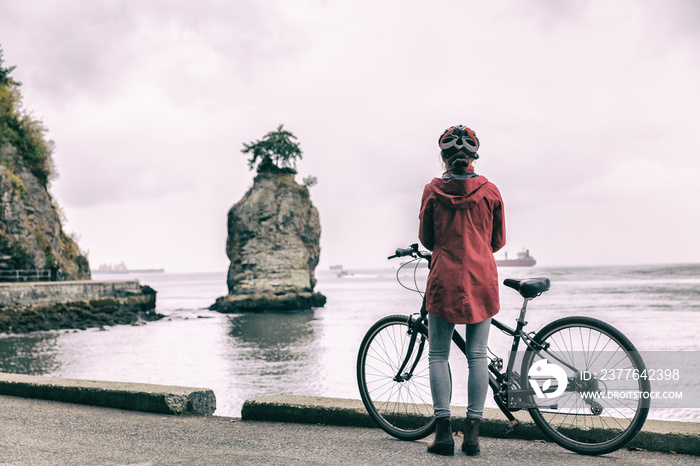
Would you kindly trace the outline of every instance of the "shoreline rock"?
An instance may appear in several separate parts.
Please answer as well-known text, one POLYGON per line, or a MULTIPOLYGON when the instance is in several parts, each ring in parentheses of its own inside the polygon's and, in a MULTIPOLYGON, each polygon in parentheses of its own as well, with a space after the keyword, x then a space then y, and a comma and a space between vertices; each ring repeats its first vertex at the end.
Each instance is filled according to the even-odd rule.
POLYGON ((156 300, 156 291, 149 287, 130 282, 104 284, 87 282, 59 282, 60 283, 26 285, 20 286, 12 285, 1 287, 0 314, 0 333, 21 334, 36 331, 97 328, 108 326, 133 324, 142 321, 148 322, 158 320, 165 316, 155 312, 156 300), (67 294, 62 296, 57 292, 52 303, 40 297, 44 291, 40 288, 49 286, 55 291, 60 289, 63 283, 67 294), (83 293, 76 293, 75 289, 78 284, 84 288, 83 293), (34 291, 39 297, 32 299, 27 290, 34 291))
POLYGON ((316 292, 302 292, 298 293, 293 293, 275 294, 267 293, 240 295, 229 295, 218 298, 214 304, 208 308, 223 313, 255 312, 268 311, 289 311, 308 310, 318 307, 323 307, 326 302, 326 297, 320 293, 316 292))

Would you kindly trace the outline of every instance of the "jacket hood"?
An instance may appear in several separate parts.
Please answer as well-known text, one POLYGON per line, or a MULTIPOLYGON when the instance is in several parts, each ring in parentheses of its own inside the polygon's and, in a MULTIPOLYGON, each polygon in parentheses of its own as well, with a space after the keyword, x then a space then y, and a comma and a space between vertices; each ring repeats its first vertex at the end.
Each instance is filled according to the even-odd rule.
POLYGON ((471 178, 463 179, 441 179, 435 178, 432 183, 435 195, 439 202, 448 208, 455 210, 465 210, 470 209, 477 205, 486 196, 488 189, 484 186, 489 182, 483 175, 471 178))

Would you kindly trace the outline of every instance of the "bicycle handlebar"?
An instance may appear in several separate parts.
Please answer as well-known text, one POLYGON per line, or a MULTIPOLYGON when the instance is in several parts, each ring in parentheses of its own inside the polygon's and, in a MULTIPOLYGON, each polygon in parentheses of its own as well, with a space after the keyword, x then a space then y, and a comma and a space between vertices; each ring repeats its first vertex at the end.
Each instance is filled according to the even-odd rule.
POLYGON ((388 259, 393 259, 398 257, 409 256, 416 258, 428 259, 432 256, 430 252, 423 252, 419 251, 417 243, 413 243, 409 248, 397 248, 394 255, 388 257, 388 259))
POLYGON ((388 259, 390 259, 411 255, 414 253, 413 249, 407 249, 397 248, 394 255, 393 256, 389 256, 388 259))

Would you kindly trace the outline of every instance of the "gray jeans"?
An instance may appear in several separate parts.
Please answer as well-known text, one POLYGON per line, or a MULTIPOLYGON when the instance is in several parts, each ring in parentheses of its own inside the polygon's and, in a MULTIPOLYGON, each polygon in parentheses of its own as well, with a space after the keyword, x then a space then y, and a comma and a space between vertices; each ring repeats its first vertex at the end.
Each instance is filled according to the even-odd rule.
MULTIPOLYGON (((447 418, 451 417, 450 408, 452 385, 448 363, 451 345, 451 338, 455 325, 444 321, 430 314, 428 318, 429 336, 429 373, 435 418, 447 418)), ((491 318, 482 322, 466 325, 466 343, 468 367, 467 398, 468 396, 467 417, 481 420, 488 389, 488 368, 487 347, 491 318)))

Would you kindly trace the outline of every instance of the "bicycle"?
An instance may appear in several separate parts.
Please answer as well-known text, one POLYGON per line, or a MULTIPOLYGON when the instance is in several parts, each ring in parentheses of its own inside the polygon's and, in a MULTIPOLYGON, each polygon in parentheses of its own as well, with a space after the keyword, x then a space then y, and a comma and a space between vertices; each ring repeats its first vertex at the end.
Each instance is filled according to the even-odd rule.
MULTIPOLYGON (((514 329, 492 318, 492 325, 513 339, 505 372, 504 361, 489 349, 489 384, 496 404, 509 421, 506 430, 511 433, 520 423, 511 413, 527 409, 533 421, 548 438, 565 448, 580 454, 597 455, 612 452, 626 445, 641 429, 648 415, 650 384, 643 360, 633 344, 618 330, 609 324, 595 318, 575 316, 561 318, 546 325, 537 332, 524 333, 527 304, 550 288, 549 278, 509 279, 504 279, 504 285, 518 291, 524 300, 514 329), (521 343, 525 346, 519 373, 515 369, 521 343)), ((359 348, 357 364, 357 378, 362 401, 369 414, 385 432, 401 440, 418 440, 431 434, 435 428, 428 374, 428 326, 425 296, 416 286, 415 290, 424 297, 419 314, 393 315, 382 318, 370 327, 359 348)), ((430 262, 431 252, 419 251, 417 243, 406 249, 399 249, 388 259, 409 256, 413 259, 399 267, 396 278, 403 287, 399 274, 403 267, 415 263, 414 275, 421 260, 430 262)), ((452 340, 466 356, 465 341, 455 329, 452 340)))

